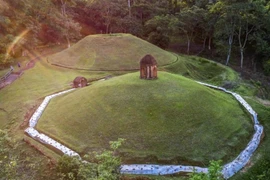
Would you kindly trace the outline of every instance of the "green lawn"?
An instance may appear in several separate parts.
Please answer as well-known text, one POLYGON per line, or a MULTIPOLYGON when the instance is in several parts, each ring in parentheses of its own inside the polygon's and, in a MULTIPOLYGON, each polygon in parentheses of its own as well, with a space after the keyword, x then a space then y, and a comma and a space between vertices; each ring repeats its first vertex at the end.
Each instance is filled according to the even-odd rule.
POLYGON ((74 45, 70 48, 65 50, 50 57, 48 59, 50 63, 75 68, 97 70, 122 70, 139 69, 139 62, 146 54, 150 54, 155 57, 159 66, 161 66, 172 63, 176 60, 176 56, 171 53, 157 47, 143 40, 131 35, 127 34, 114 34, 112 35, 91 35, 86 37, 74 45))
POLYGON ((10 85, 0 90, 0 119, 2 126, 7 122, 12 123, 16 122, 18 123, 22 123, 27 112, 31 109, 35 109, 36 107, 41 101, 45 96, 67 89, 71 88, 71 83, 76 76, 84 76, 89 79, 98 77, 102 77, 109 74, 105 72, 95 72, 79 71, 61 68, 56 67, 48 65, 45 61, 41 61, 36 63, 35 67, 24 72, 24 74, 10 85))
POLYGON ((182 75, 189 78, 218 85, 222 85, 226 82, 232 82, 237 81, 239 77, 237 73, 231 69, 221 64, 208 60, 204 58, 193 56, 179 55, 178 57, 178 61, 174 64, 169 65, 164 67, 164 69, 170 72, 182 75))
MULTIPOLYGON (((239 153, 248 142, 252 134, 252 126, 251 119, 234 98, 222 92, 216 91, 198 84, 193 81, 180 76, 164 72, 159 72, 158 79, 151 81, 139 79, 139 73, 132 73, 114 78, 107 81, 98 82, 90 86, 57 98, 52 101, 41 118, 37 126, 38 130, 46 133, 81 153, 87 153, 93 151, 98 151, 107 146, 108 142, 116 139, 120 137, 126 139, 126 143, 121 150, 125 160, 129 162, 139 162, 141 157, 151 156, 152 157, 157 157, 159 161, 168 161, 167 163, 177 162, 184 159, 190 161, 208 163, 209 160, 216 159, 222 159, 226 161, 239 153)), ((149 162, 155 162, 155 158, 150 158, 149 162)))

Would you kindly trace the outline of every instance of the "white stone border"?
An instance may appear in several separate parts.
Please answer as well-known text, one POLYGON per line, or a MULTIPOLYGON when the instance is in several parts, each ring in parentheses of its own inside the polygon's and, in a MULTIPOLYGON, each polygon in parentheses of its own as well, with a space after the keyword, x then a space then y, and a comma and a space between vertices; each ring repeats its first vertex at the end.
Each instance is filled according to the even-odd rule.
MULTIPOLYGON (((263 126, 259 122, 257 118, 257 114, 252 108, 239 94, 229 91, 224 88, 200 82, 197 83, 205 86, 223 91, 234 96, 239 103, 243 105, 248 112, 252 115, 253 119, 255 133, 245 149, 231 162, 223 166, 222 173, 225 179, 227 179, 231 177, 244 167, 247 164, 254 152, 258 147, 260 143, 261 137, 263 133, 263 126)), ((207 173, 209 168, 205 168, 194 166, 172 165, 165 165, 143 164, 132 164, 130 165, 120 165, 120 172, 123 174, 134 174, 157 175, 164 175, 173 174, 181 172, 198 172, 207 173)), ((51 138, 43 134, 34 129, 40 117, 52 98, 56 97, 74 90, 75 89, 71 89, 62 92, 47 96, 31 118, 29 122, 29 127, 25 131, 28 135, 35 139, 36 139, 45 144, 50 145, 59 150, 65 154, 71 156, 77 156, 80 158, 79 154, 65 146, 57 142, 51 138)))
POLYGON ((67 155, 72 156, 76 156, 80 157, 79 154, 72 150, 49 137, 43 134, 38 132, 35 128, 36 125, 43 112, 49 103, 49 101, 53 98, 64 94, 70 92, 74 90, 75 89, 72 89, 68 90, 51 95, 46 97, 42 103, 34 113, 29 121, 29 126, 25 131, 29 136, 45 144, 53 146, 53 147, 67 155))

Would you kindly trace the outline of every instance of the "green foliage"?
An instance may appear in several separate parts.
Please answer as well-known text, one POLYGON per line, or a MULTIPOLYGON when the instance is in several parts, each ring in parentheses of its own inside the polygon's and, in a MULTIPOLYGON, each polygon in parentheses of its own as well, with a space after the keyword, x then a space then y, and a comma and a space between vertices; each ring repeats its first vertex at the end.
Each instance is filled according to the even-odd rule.
POLYGON ((0 67, 9 67, 11 63, 12 64, 14 62, 14 58, 9 55, 4 54, 0 54, 0 67))
POLYGON ((98 173, 97 164, 95 163, 90 163, 82 162, 84 163, 80 163, 80 166, 78 170, 78 175, 77 179, 80 180, 97 180, 98 173))
POLYGON ((219 180, 223 179, 222 176, 221 172, 222 168, 221 163, 222 161, 220 160, 218 161, 210 161, 210 164, 208 168, 208 172, 207 174, 201 173, 199 173, 193 172, 190 177, 189 180, 219 180))
POLYGON ((120 176, 119 167, 121 163, 121 161, 119 157, 115 155, 115 154, 117 150, 122 144, 125 140, 121 138, 120 138, 116 141, 112 141, 110 142, 110 146, 111 150, 106 150, 101 153, 96 153, 95 158, 97 161, 97 163, 91 163, 79 160, 77 157, 72 157, 65 155, 60 158, 57 165, 57 170, 59 178, 67 180, 118 180, 120 176))
POLYGON ((164 16, 156 16, 153 18, 147 21, 145 27, 145 33, 146 33, 148 37, 148 41, 164 49, 168 47, 170 42, 169 34, 172 34, 176 32, 177 30, 177 18, 171 15, 168 15, 164 16))
POLYGON ((121 161, 119 157, 113 155, 117 152, 116 151, 122 144, 125 140, 125 139, 120 138, 116 141, 111 141, 110 144, 110 148, 113 150, 106 150, 104 151, 100 154, 96 155, 96 157, 98 161, 98 180, 115 180, 119 179, 120 174, 119 169, 120 164, 121 166, 121 161))
POLYGON ((58 173, 59 171, 59 176, 63 179, 67 179, 72 180, 77 179, 77 176, 80 165, 80 162, 78 158, 71 157, 66 155, 65 155, 61 157, 58 162, 57 167, 56 166, 58 173))
POLYGON ((152 34, 151 32, 148 38, 148 41, 156 45, 161 48, 166 49, 169 45, 170 40, 169 37, 161 33, 156 32, 152 32, 152 34))

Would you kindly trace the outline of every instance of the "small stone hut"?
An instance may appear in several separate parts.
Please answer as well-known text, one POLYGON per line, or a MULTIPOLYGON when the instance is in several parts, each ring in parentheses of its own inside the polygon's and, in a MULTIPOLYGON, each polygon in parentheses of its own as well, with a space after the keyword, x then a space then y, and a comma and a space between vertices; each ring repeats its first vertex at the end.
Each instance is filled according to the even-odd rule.
POLYGON ((148 55, 145 56, 141 59, 140 64, 140 78, 143 79, 156 79, 157 77, 157 63, 154 57, 148 54, 148 55))
POLYGON ((81 76, 77 77, 76 77, 73 82, 73 87, 76 88, 83 87, 87 86, 87 79, 83 77, 79 77, 81 76))

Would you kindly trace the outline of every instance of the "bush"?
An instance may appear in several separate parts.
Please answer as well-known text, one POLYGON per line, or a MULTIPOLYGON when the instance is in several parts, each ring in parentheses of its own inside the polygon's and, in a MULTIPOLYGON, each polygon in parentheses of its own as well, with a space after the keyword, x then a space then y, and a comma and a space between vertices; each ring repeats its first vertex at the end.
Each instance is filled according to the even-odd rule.
POLYGON ((114 141, 110 143, 111 150, 108 150, 104 151, 100 154, 96 154, 95 158, 96 158, 98 162, 97 164, 93 163, 83 162, 77 157, 70 157, 66 155, 62 156, 59 160, 56 169, 57 167, 58 176, 60 179, 71 180, 106 180, 117 180, 120 178, 120 174, 119 169, 121 163, 120 158, 114 155, 119 147, 120 147, 124 139, 119 138, 118 141, 114 141))
POLYGON ((190 177, 189 180, 219 180, 223 179, 222 176, 221 171, 222 169, 221 162, 220 160, 218 161, 210 161, 210 165, 208 169, 208 173, 207 174, 201 173, 197 173, 193 172, 190 177))

